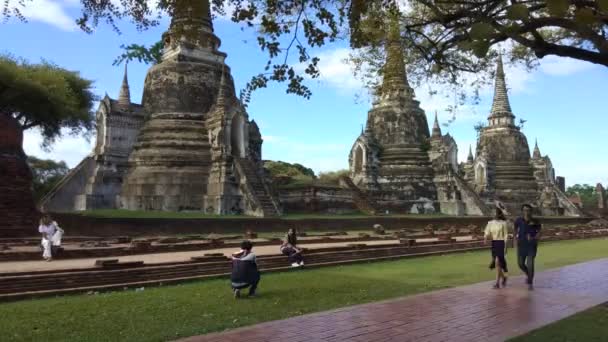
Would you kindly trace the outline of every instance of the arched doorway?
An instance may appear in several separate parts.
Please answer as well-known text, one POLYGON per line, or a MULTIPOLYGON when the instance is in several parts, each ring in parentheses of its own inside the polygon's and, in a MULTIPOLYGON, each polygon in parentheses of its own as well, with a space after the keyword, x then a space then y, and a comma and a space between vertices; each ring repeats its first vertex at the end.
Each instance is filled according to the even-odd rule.
POLYGON ((359 173, 362 171, 363 167, 363 159, 364 155, 362 147, 359 145, 355 148, 354 161, 354 169, 355 173, 359 173))
POLYGON ((245 123, 243 118, 241 115, 237 115, 232 119, 231 128, 231 150, 233 156, 241 158, 245 157, 245 148, 244 129, 245 123))

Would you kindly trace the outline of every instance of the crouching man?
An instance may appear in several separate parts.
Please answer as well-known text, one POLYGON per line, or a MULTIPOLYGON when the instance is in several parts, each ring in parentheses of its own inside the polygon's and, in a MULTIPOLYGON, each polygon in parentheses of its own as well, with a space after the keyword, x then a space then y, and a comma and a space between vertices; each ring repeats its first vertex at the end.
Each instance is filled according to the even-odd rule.
POLYGON ((252 250, 253 246, 251 242, 246 240, 241 243, 241 251, 232 254, 232 261, 231 284, 235 298, 240 298, 240 290, 244 289, 249 287, 249 297, 254 296, 260 279, 260 273, 257 266, 256 257, 252 250))

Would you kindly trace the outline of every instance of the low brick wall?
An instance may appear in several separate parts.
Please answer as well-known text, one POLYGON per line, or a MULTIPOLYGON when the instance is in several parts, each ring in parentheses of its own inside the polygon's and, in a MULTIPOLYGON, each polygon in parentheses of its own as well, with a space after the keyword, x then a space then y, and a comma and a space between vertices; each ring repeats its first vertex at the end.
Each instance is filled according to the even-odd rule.
MULTIPOLYGON (((443 228, 451 226, 463 228, 473 224, 483 228, 488 221, 489 217, 456 217, 452 216, 438 217, 387 217, 351 218, 313 218, 307 219, 259 218, 203 218, 181 219, 139 218, 100 218, 73 214, 57 213, 52 216, 66 231, 66 236, 85 236, 96 237, 193 234, 224 233, 231 233, 242 234, 249 229, 255 232, 268 232, 285 231, 289 228, 295 228, 303 232, 311 230, 320 231, 337 231, 366 229, 371 230, 374 224, 380 224, 387 229, 419 229, 431 224, 436 228, 443 228)), ((583 224, 589 222, 591 218, 549 217, 540 219, 545 226, 558 225, 583 224)), ((32 227, 32 233, 28 236, 38 236, 37 227, 32 227)))

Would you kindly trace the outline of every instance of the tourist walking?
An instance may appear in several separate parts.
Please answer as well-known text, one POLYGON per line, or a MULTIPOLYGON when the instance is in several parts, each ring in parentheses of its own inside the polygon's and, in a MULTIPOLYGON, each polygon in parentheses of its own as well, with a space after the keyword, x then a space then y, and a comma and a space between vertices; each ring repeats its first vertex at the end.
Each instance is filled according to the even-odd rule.
POLYGON ((249 287, 249 295, 250 297, 254 296, 260 279, 260 273, 258 268, 255 254, 252 251, 253 245, 250 241, 246 240, 241 243, 241 249, 239 252, 232 254, 232 261, 231 284, 235 298, 240 298, 240 290, 244 289, 249 287))
POLYGON ((61 242, 64 231, 58 226, 57 222, 53 221, 50 215, 44 214, 40 220, 40 224, 38 229, 42 236, 41 244, 43 251, 43 258, 47 261, 51 261, 54 254, 57 248, 61 246, 61 242))
POLYGON ((494 219, 488 222, 484 234, 484 244, 491 240, 491 248, 492 262, 490 266, 491 269, 496 268, 496 282, 493 288, 499 290, 502 279, 502 286, 505 287, 507 283, 507 276, 508 270, 505 256, 507 252, 508 230, 509 224, 502 209, 498 207, 496 207, 494 219))
POLYGON ((297 234, 294 228, 290 228, 288 232, 282 243, 280 249, 281 253, 287 256, 290 263, 292 267, 299 267, 304 265, 304 262, 301 249, 297 248, 297 234))
POLYGON ((529 290, 533 290, 533 284, 535 263, 535 259, 537 255, 538 244, 541 234, 541 224, 532 214, 532 206, 528 204, 524 204, 521 208, 522 212, 522 216, 517 218, 514 224, 515 238, 517 241, 518 266, 527 276, 526 282, 528 285, 529 290))

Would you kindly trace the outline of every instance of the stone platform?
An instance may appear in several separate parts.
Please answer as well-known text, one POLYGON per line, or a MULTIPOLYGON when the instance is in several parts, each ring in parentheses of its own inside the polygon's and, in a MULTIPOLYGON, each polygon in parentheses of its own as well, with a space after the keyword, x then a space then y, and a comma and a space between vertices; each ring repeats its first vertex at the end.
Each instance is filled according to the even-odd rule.
MULTIPOLYGON (((145 256, 139 255, 126 258, 68 260, 50 262, 26 262, 0 263, 0 301, 92 291, 103 291, 145 286, 155 286, 209 278, 227 276, 230 272, 231 264, 226 256, 236 250, 233 248, 193 252, 154 254, 145 256)), ((302 244, 305 255, 306 267, 318 267, 340 265, 353 263, 416 257, 488 249, 481 239, 469 237, 431 238, 371 241, 366 243, 302 244)), ((287 258, 279 253, 278 246, 262 246, 254 250, 259 255, 258 264, 263 272, 281 271, 291 269, 287 258)), ((581 229, 574 231, 561 231, 546 229, 542 241, 554 241, 587 238, 608 238, 608 229, 581 229)))
POLYGON ((536 275, 536 291, 528 291, 521 276, 512 278, 507 288, 498 290, 491 289, 491 282, 487 282, 412 296, 399 299, 361 305, 265 323, 220 333, 192 337, 180 340, 180 342, 242 341, 257 342, 288 341, 295 342, 314 341, 341 342, 402 341, 431 342, 448 341, 453 342, 500 341, 523 334, 592 307, 608 301, 608 259, 601 259, 542 272, 536 275))

